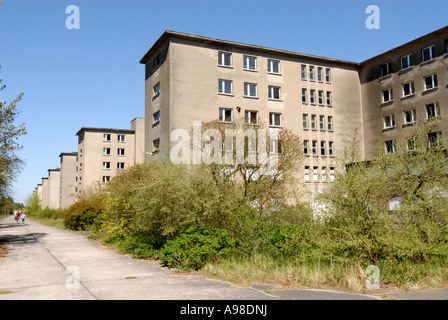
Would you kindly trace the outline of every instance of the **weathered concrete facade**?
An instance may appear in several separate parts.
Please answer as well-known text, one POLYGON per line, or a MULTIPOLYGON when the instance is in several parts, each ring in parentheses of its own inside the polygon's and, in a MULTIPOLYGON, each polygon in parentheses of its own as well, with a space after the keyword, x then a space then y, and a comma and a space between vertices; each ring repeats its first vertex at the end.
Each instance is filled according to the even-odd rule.
POLYGON ((77 152, 72 152, 70 153, 62 153, 59 155, 60 159, 60 172, 61 170, 60 179, 59 206, 59 208, 66 208, 75 202, 76 194, 76 180, 77 174, 76 170, 77 166, 77 160, 78 156, 77 152))

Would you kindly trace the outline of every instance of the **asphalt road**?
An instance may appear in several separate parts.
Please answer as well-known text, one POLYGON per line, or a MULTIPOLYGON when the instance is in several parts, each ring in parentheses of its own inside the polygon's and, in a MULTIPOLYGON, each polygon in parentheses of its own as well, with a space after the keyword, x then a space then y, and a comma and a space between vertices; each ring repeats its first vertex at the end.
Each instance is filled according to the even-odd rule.
MULTIPOLYGON (((15 223, 13 215, 0 221, 0 242, 6 245, 8 252, 6 256, 0 259, 0 300, 250 300, 254 301, 273 300, 380 300, 377 296, 321 290, 277 290, 275 286, 253 285, 249 287, 240 287, 224 282, 193 275, 181 275, 160 265, 156 262, 134 259, 130 256, 117 254, 112 250, 88 239, 82 234, 43 225, 28 219, 24 225, 15 223)), ((448 300, 448 289, 411 294, 389 294, 398 299, 427 299, 448 300)))

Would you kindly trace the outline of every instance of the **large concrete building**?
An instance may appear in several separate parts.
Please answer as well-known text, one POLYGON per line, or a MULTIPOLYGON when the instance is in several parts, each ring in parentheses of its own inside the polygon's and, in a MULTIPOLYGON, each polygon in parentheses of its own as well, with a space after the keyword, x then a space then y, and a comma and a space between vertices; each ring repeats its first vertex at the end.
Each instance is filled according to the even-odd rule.
POLYGON ((321 188, 332 179, 335 168, 335 158, 344 158, 344 149, 352 143, 356 131, 360 142, 361 161, 375 158, 379 139, 383 139, 384 147, 390 152, 394 152, 394 142, 400 132, 412 126, 418 118, 427 119, 448 112, 447 100, 448 66, 447 52, 448 26, 361 63, 332 59, 169 31, 165 32, 154 44, 140 61, 145 67, 145 148, 158 158, 169 158, 171 149, 177 141, 170 141, 170 135, 176 129, 191 130, 194 121, 209 121, 218 119, 223 122, 233 122, 240 117, 250 124, 266 124, 272 129, 287 128, 299 135, 304 143, 304 155, 302 182, 308 183, 314 189, 321 188))

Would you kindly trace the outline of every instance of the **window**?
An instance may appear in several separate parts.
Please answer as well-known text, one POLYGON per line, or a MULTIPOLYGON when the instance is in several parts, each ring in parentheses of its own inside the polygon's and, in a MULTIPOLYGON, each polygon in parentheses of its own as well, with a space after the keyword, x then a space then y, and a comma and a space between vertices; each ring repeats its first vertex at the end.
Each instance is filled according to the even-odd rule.
POLYGON ((160 111, 156 111, 158 112, 153 113, 153 124, 156 124, 160 122, 160 111))
POLYGON ((392 99, 392 89, 386 89, 388 90, 384 90, 382 91, 382 95, 383 103, 384 103, 392 101, 393 97, 392 99))
POLYGON ((325 141, 321 141, 321 156, 326 156, 326 143, 325 141))
POLYGON ((281 144, 279 140, 272 139, 269 143, 270 143, 270 154, 280 154, 281 152, 281 144))
POLYGON ((326 68, 326 82, 329 83, 331 82, 331 70, 330 68, 326 68))
POLYGON ((269 116, 269 124, 270 126, 281 127, 281 114, 279 113, 270 113, 269 116))
POLYGON ((391 63, 387 63, 380 66, 380 77, 384 77, 390 75, 391 73, 391 63))
POLYGON ((109 176, 102 176, 102 183, 108 183, 111 179, 111 177, 109 176))
POLYGON ((431 60, 435 58, 435 47, 433 44, 433 46, 425 48, 422 51, 422 62, 430 61, 431 60))
POLYGON ((323 105, 324 103, 324 92, 321 90, 319 90, 318 93, 318 101, 319 105, 323 105))
POLYGON ((326 92, 327 106, 332 106, 332 92, 328 91, 326 92))
POLYGON ((301 65, 301 78, 302 80, 306 80, 307 78, 307 70, 306 65, 301 65))
POLYGON ((160 83, 157 83, 153 88, 153 97, 157 97, 160 93, 160 83))
POLYGON ((219 111, 219 120, 223 122, 232 122, 233 120, 233 109, 225 108, 220 108, 219 111))
POLYGON ((158 139, 153 140, 153 153, 156 153, 160 151, 160 138, 156 138, 158 139))
POLYGON ((313 156, 317 156, 318 155, 317 150, 317 142, 318 141, 314 140, 312 142, 312 152, 313 156))
POLYGON ((317 79, 319 82, 323 82, 323 71, 322 67, 318 67, 317 70, 317 79))
POLYGON ((333 131, 333 118, 332 116, 328 116, 328 117, 327 121, 328 131, 333 131))
POLYGON ((118 142, 125 142, 125 135, 120 135, 119 133, 118 138, 118 142))
POLYGON ((243 68, 246 70, 256 71, 256 58, 251 56, 244 56, 243 59, 243 68))
POLYGON ((410 110, 405 110, 404 113, 404 124, 412 124, 416 122, 416 109, 412 109, 410 110))
POLYGON ((416 137, 408 137, 406 140, 407 151, 410 152, 415 152, 417 150, 417 146, 416 137))
POLYGON ((124 170, 125 168, 125 163, 123 162, 118 162, 117 165, 117 170, 124 170))
POLYGON ((395 141, 393 140, 387 140, 389 141, 385 141, 385 145, 386 153, 391 154, 389 153, 394 153, 396 149, 395 148, 395 141))
POLYGON ((414 88, 414 84, 413 82, 410 82, 402 84, 403 97, 407 97, 413 95, 414 95, 415 91, 414 88))
POLYGON ((245 123, 247 124, 251 124, 255 125, 258 124, 258 113, 259 112, 255 111, 246 110, 245 113, 245 123))
POLYGON ((334 155, 334 143, 333 141, 329 141, 329 153, 328 153, 330 157, 333 157, 334 155))
POLYGON ((308 114, 303 114, 303 129, 307 129, 309 128, 308 125, 308 114))
POLYGON ((111 134, 103 134, 103 141, 106 142, 110 142, 111 140, 111 134))
POLYGON ((270 60, 269 58, 268 63, 268 72, 271 73, 279 74, 280 72, 280 61, 276 60, 270 60))
POLYGON ((316 102, 315 103, 316 99, 315 94, 315 90, 311 89, 313 90, 310 90, 310 102, 311 104, 315 104, 316 102))
POLYGON ((160 55, 158 55, 153 61, 152 66, 153 64, 153 70, 157 69, 160 65, 160 55))
POLYGON ((441 132, 434 132, 428 134, 428 145, 429 147, 433 147, 440 146, 441 144, 441 139, 442 137, 441 132))
POLYGON ((315 182, 319 182, 319 170, 317 166, 314 166, 313 169, 313 181, 315 182))
POLYGON ((394 128, 395 127, 395 123, 394 116, 392 113, 392 115, 388 115, 383 117, 384 127, 384 129, 394 128))
POLYGON ((220 78, 219 83, 219 87, 218 92, 221 94, 227 94, 231 95, 232 93, 232 81, 230 80, 221 80, 220 78))
POLYGON ((123 148, 118 148, 117 151, 118 156, 125 156, 125 149, 123 148))
POLYGON ((322 174, 322 182, 327 182, 327 167, 322 167, 321 176, 322 174))
POLYGON ((309 166, 305 166, 304 174, 305 178, 305 182, 310 182, 310 168, 309 166))
POLYGON ((281 95, 280 94, 280 87, 273 86, 269 86, 268 89, 268 98, 271 99, 276 100, 280 100, 281 95))
POLYGON ((317 130, 317 116, 315 115, 311 115, 311 129, 313 130, 317 130))
POLYGON ((424 80, 425 90, 429 90, 435 88, 439 87, 438 86, 437 74, 432 74, 434 75, 431 75, 424 77, 424 80))
POLYGON ((412 55, 411 54, 400 58, 400 60, 401 70, 403 70, 412 67, 413 63, 412 59, 412 55))
POLYGON ((334 167, 330 167, 330 181, 333 182, 335 177, 335 169, 334 167))
POLYGON ((315 79, 315 70, 314 66, 309 66, 309 76, 311 81, 314 81, 315 79))
POLYGON ((231 53, 223 52, 219 52, 218 55, 218 65, 221 66, 231 67, 232 65, 232 55, 231 53))
POLYGON ((309 140, 304 140, 304 153, 305 155, 309 155, 310 150, 309 149, 309 140))
POLYGON ((111 155, 111 148, 103 148, 103 155, 111 155))
POLYGON ((325 116, 322 116, 321 114, 320 119, 320 130, 325 131, 325 116))
POLYGON ((439 108, 438 103, 433 103, 426 105, 426 107, 427 119, 429 120, 431 119, 440 117, 439 108))
POLYGON ((307 89, 302 89, 302 103, 307 103, 307 89))
POLYGON ((110 170, 111 168, 111 163, 109 162, 103 162, 103 169, 106 170, 110 170))
POLYGON ((247 97, 251 97, 253 98, 257 97, 257 84, 251 83, 244 83, 244 96, 247 97))

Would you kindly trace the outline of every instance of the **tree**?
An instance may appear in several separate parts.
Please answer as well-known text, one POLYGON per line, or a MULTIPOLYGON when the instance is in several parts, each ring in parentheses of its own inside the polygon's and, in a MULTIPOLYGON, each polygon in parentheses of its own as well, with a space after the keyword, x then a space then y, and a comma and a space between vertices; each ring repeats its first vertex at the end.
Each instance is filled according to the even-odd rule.
MULTIPOLYGON (((17 109, 17 103, 22 99, 23 93, 20 93, 14 100, 8 103, 0 101, 0 196, 7 195, 10 184, 18 173, 21 167, 25 163, 15 153, 23 147, 18 142, 19 137, 26 134, 25 124, 16 125, 15 123, 17 116, 21 113, 17 109)), ((0 79, 0 91, 4 90, 6 86, 1 84, 3 79, 0 79)))

